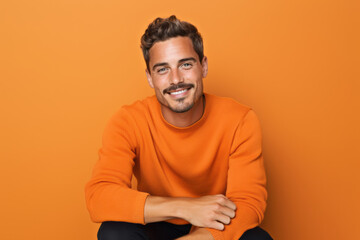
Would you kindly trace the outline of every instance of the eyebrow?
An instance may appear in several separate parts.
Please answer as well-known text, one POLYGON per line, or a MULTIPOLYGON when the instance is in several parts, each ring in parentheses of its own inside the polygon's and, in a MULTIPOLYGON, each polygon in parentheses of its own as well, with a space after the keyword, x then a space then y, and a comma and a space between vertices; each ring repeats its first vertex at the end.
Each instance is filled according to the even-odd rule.
MULTIPOLYGON (((181 59, 177 62, 180 63, 188 61, 191 61, 196 62, 196 59, 192 57, 187 58, 181 59)), ((153 66, 152 69, 154 71, 156 67, 168 65, 168 63, 166 62, 160 62, 162 63, 158 63, 153 66)))
POLYGON ((196 59, 192 57, 187 58, 181 59, 177 62, 180 63, 187 61, 191 61, 196 62, 196 59))

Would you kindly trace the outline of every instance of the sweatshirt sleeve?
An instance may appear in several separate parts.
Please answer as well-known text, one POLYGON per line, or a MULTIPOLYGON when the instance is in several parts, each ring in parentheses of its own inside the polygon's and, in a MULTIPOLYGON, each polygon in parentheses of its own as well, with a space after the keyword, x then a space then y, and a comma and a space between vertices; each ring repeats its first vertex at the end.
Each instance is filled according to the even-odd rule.
POLYGON ((118 113, 113 116, 105 128, 103 136, 102 146, 99 152, 99 158, 94 168, 92 176, 85 188, 85 196, 88 210, 91 218, 94 222, 115 221, 120 221, 144 224, 144 207, 146 198, 149 194, 131 189, 131 180, 133 172, 134 160, 136 153, 136 138, 134 132, 133 122, 129 113, 123 107, 118 113))
POLYGON ((260 224, 263 219, 266 206, 267 192, 265 187, 266 183, 266 178, 263 163, 261 140, 261 134, 260 125, 256 115, 252 110, 249 110, 237 128, 234 137, 229 158, 229 165, 226 195, 229 199, 235 203, 237 207, 236 214, 229 225, 225 225, 225 229, 221 231, 213 229, 208 229, 216 240, 238 240, 246 230, 253 228, 260 224))

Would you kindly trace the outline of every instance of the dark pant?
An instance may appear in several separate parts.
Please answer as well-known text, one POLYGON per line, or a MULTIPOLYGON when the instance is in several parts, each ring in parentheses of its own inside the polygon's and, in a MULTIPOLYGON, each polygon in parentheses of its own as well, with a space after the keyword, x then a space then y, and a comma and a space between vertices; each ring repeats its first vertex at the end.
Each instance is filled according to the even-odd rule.
MULTIPOLYGON (((100 227, 98 233, 98 240, 170 240, 175 239, 188 234, 191 228, 191 224, 183 225, 177 225, 166 222, 149 223, 145 225, 122 222, 104 222, 100 227)), ((265 231, 259 227, 254 228, 249 230, 244 233, 239 240, 272 240, 271 236, 265 231)))

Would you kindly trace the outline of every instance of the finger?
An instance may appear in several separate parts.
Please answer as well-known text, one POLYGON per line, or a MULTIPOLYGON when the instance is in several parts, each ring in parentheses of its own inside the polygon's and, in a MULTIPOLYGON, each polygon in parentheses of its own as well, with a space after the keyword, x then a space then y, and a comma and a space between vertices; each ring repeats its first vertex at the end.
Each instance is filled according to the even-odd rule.
POLYGON ((221 195, 217 195, 218 197, 217 201, 216 202, 221 205, 224 206, 225 206, 231 209, 236 210, 236 206, 235 203, 234 203, 226 197, 225 196, 220 194, 221 195))
POLYGON ((215 215, 215 219, 213 220, 216 220, 221 223, 224 224, 229 224, 231 222, 231 218, 229 216, 219 213, 215 215))
POLYGON ((209 228, 211 228, 219 230, 224 230, 224 224, 221 223, 217 221, 212 221, 212 222, 209 226, 209 228))
POLYGON ((224 207, 219 208, 218 212, 227 216, 231 218, 234 218, 235 216, 235 211, 233 209, 226 207, 222 206, 224 207))
POLYGON ((227 207, 233 210, 236 210, 236 207, 235 202, 234 204, 231 200, 230 201, 227 197, 222 205, 227 207))

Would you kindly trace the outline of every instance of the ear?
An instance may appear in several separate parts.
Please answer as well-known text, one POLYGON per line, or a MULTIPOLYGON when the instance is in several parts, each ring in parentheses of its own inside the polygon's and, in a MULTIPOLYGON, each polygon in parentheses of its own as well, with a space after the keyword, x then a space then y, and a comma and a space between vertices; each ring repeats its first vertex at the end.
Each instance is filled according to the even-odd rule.
POLYGON ((154 87, 151 75, 148 70, 147 68, 145 71, 146 72, 146 76, 148 81, 148 85, 149 84, 151 88, 155 88, 154 87))
POLYGON ((207 75, 208 71, 208 61, 206 56, 204 56, 202 62, 202 76, 204 79, 207 75))

